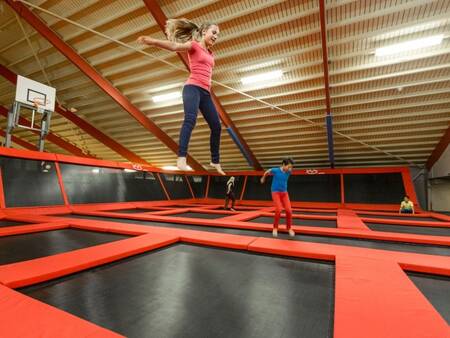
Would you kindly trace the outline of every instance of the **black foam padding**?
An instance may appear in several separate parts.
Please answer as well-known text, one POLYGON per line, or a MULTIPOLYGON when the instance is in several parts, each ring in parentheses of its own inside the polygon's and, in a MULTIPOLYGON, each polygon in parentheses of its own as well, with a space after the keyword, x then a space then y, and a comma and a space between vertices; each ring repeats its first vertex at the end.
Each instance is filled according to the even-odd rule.
POLYGON ((31 223, 22 222, 6 220, 0 220, 0 227, 17 226, 26 225, 30 225, 31 223))
POLYGON ((162 180, 171 199, 189 199, 193 198, 189 188, 188 184, 184 175, 171 174, 167 174, 161 173, 160 176, 162 180))
POLYGON ((57 230, 18 235, 10 236, 0 237, 0 264, 7 264, 15 262, 28 260, 83 248, 127 238, 130 236, 108 233, 70 229, 57 230))
POLYGON ((55 167, 55 163, 36 160, 31 160, 5 157, 1 156, 0 161, 6 207, 15 207, 63 205, 64 203, 55 167), (50 166, 47 168, 44 166, 50 166))
POLYGON ((226 217, 231 215, 227 214, 222 214, 210 213, 190 212, 186 212, 184 213, 174 214, 168 215, 166 216, 177 217, 197 218, 204 219, 214 219, 226 217))
POLYGON ((132 208, 134 209, 130 209, 112 210, 102 210, 102 212, 120 213, 134 214, 135 213, 142 213, 156 211, 154 210, 139 208, 132 208))
MULTIPOLYGON (((225 199, 227 188, 227 183, 230 177, 231 176, 211 176, 210 179, 208 198, 225 199)), ((243 176, 234 176, 235 178, 234 194, 237 200, 240 198, 242 190, 245 177, 243 176)))
POLYGON ((195 175, 188 175, 187 178, 188 179, 194 194, 195 198, 204 198, 205 196, 207 184, 208 177, 207 176, 195 175))
POLYGON ((288 189, 291 201, 312 202, 341 202, 340 174, 321 174, 319 175, 291 175, 288 182, 288 189))
POLYGON ((444 221, 431 217, 418 217, 410 216, 390 215, 380 215, 362 214, 358 214, 359 217, 366 218, 388 219, 392 219, 408 221, 412 221, 433 222, 444 222, 444 221))
POLYGON ((328 212, 304 211, 297 211, 293 210, 293 214, 313 215, 326 216, 337 216, 337 213, 335 212, 328 212))
POLYGON ((62 163, 60 165, 65 188, 68 197, 71 204, 124 202, 131 201, 141 201, 164 200, 166 199, 159 180, 153 173, 140 171, 132 172, 127 172, 121 169, 113 168, 95 167, 62 163))
MULTIPOLYGON (((336 228, 337 226, 337 221, 335 220, 328 220, 308 219, 304 219, 292 218, 292 223, 293 225, 304 226, 311 226, 332 228, 336 228)), ((249 222, 256 223, 262 223, 273 224, 274 220, 273 217, 257 217, 257 218, 250 220, 249 221, 249 222)), ((282 225, 286 224, 286 221, 284 217, 282 217, 279 224, 283 224, 282 225)))
POLYGON ((271 175, 266 177, 266 180, 264 184, 260 183, 261 176, 248 176, 243 198, 245 200, 272 200, 271 191, 271 187, 272 177, 271 175))
POLYGON ((345 203, 356 203, 379 204, 400 204, 405 195, 405 192, 401 173, 379 173, 375 174, 344 174, 344 185, 345 203))
POLYGON ((407 275, 413 282, 416 286, 446 321, 450 326, 450 278, 446 276, 424 274, 408 272, 407 275))
POLYGON ((370 229, 375 231, 392 232, 402 233, 421 234, 425 235, 446 236, 450 236, 450 227, 444 228, 446 227, 440 227, 418 226, 394 225, 390 224, 374 223, 364 222, 370 229))
MULTIPOLYGON (((292 240, 349 246, 385 250, 426 254, 435 255, 450 256, 450 247, 444 246, 388 241, 339 237, 297 234, 292 240)), ((108 221, 126 224, 136 224, 150 226, 156 226, 168 228, 183 229, 211 232, 260 237, 272 237, 271 232, 242 229, 195 225, 167 223, 159 222, 131 220, 106 217, 83 215, 68 214, 61 217, 68 218, 87 219, 103 221, 108 221)), ((286 234, 279 232, 279 238, 286 239, 292 239, 286 234)))
POLYGON ((255 254, 246 252, 179 244, 143 254, 21 290, 24 294, 51 305, 130 338, 155 337, 279 337, 281 333, 284 337, 317 337, 333 337, 334 289, 334 265, 329 263, 255 254))

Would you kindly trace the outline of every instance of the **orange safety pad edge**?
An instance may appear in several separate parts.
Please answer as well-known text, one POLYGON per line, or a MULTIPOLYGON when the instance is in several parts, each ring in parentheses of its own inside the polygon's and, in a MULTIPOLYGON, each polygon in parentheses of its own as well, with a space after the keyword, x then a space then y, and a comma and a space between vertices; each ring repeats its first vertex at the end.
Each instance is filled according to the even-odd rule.
POLYGON ((435 222, 425 221, 409 220, 389 219, 375 218, 365 217, 361 217, 362 220, 366 222, 376 223, 389 224, 403 226, 411 226, 434 227, 439 227, 450 228, 450 222, 435 222))
POLYGON ((207 232, 199 230, 192 230, 173 228, 167 228, 155 226, 150 226, 127 224, 121 224, 105 221, 98 222, 87 221, 85 222, 76 222, 79 224, 73 224, 72 227, 88 230, 101 231, 105 231, 117 233, 132 233, 130 232, 163 235, 180 237, 178 238, 184 242, 236 249, 244 249, 246 250, 249 244, 256 239, 256 237, 219 233, 207 232), (129 226, 130 230, 126 230, 129 226))
MULTIPOLYGON (((369 231, 357 229, 337 228, 323 228, 311 226, 293 226, 294 230, 300 233, 308 234, 327 235, 342 237, 361 238, 391 241, 416 243, 438 245, 450 245, 450 238, 443 236, 435 236, 415 234, 373 231, 369 231)), ((240 220, 236 220, 233 216, 226 217, 219 219, 201 219, 155 215, 153 213, 135 214, 122 214, 97 211, 93 211, 87 212, 78 212, 85 215, 109 217, 120 219, 174 223, 187 224, 203 226, 210 226, 251 230, 262 231, 272 231, 272 225, 264 223, 251 223, 240 220)), ((71 220, 63 219, 66 223, 75 224, 96 224, 105 221, 95 221, 75 219, 71 220)), ((46 218, 46 220, 61 221, 63 220, 57 217, 46 218)), ((256 213, 243 213, 254 219, 256 213)), ((125 233, 136 234, 132 232, 121 232, 125 233)), ((283 224, 280 230, 284 231, 283 224)), ((112 225, 115 222, 107 222, 112 225)), ((141 228, 139 228, 138 233, 140 232, 141 228)))
POLYGON ((2 337, 17 338, 53 337, 64 338, 82 337, 97 338, 119 338, 123 336, 51 306, 19 293, 4 286, 0 285, 0 334, 2 337))
POLYGON ((370 230, 361 219, 357 215, 353 210, 342 209, 338 209, 337 214, 337 227, 339 228, 350 229, 354 229, 365 230, 370 231, 370 230))
POLYGON ((406 269, 406 270, 450 276, 450 257, 423 254, 399 252, 365 248, 342 246, 330 244, 315 243, 294 241, 265 238, 258 238, 249 245, 248 250, 251 251, 293 257, 297 257, 328 260, 333 261, 336 256, 349 256, 375 259, 396 262, 406 269))
POLYGON ((151 250, 169 245, 180 240, 177 236, 149 234, 104 244, 72 251, 50 256, 0 266, 0 283, 13 288, 23 287, 56 278, 90 268, 151 250))
POLYGON ((343 256, 339 255, 336 259, 335 305, 334 326, 334 338, 374 338, 385 337, 408 338, 421 338, 428 337, 433 338, 450 336, 450 330, 446 322, 428 301, 423 294, 419 291, 397 263, 373 258, 343 256))
POLYGON ((0 228, 0 237, 15 235, 25 234, 46 231, 48 231, 64 229, 69 227, 69 224, 67 222, 60 221, 56 222, 26 225, 12 226, 4 227, 0 228))

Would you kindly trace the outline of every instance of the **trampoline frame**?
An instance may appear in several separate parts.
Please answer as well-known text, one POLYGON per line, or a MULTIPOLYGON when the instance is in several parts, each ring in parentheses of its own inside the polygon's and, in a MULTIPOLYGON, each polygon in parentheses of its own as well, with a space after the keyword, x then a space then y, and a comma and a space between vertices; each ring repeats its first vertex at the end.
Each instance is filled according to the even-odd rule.
MULTIPOLYGON (((182 229, 81 219, 61 219, 58 215, 70 213, 151 221, 225 227, 267 231, 273 229, 270 224, 250 223, 245 220, 272 214, 273 208, 270 202, 240 200, 238 205, 261 207, 237 212, 219 210, 218 199, 200 199, 70 205, 66 197, 64 206, 5 208, 3 192, 0 185, 0 218, 10 220, 28 222, 32 224, 0 228, 0 236, 5 236, 68 228, 132 235, 135 237, 54 255, 0 266, 0 296, 4 301, 0 302, 0 313, 6 326, 0 329, 8 337, 38 336, 40 332, 60 337, 62 332, 70 332, 71 336, 122 337, 116 333, 26 296, 12 289, 28 286, 57 278, 177 243, 193 244, 290 257, 324 260, 335 263, 335 296, 334 337, 363 337, 371 338, 391 335, 413 337, 431 336, 443 337, 449 334, 449 327, 447 323, 408 277, 404 271, 434 274, 450 277, 450 257, 389 251, 319 243, 314 243, 182 229), (201 219, 173 217, 173 214, 187 211, 225 214, 229 216, 217 219, 201 219), (121 214, 110 210, 151 207, 168 209, 139 214, 121 214), (177 208, 169 208, 175 204, 182 206, 177 208), (32 326, 34 332, 25 331, 32 326)), ((337 210, 337 216, 299 215, 294 217, 314 220, 337 219, 337 228, 322 228, 303 226, 293 226, 298 233, 444 245, 450 245, 450 237, 419 235, 370 231, 362 221, 370 218, 361 218, 351 209, 393 211, 397 206, 392 205, 382 206, 355 205, 293 202, 295 208, 307 207, 312 211, 333 211, 337 210)), ((0 155, 54 161, 58 169, 58 161, 119 168, 135 169, 135 165, 52 154, 1 148, 0 155)), ((450 227, 450 217, 431 213, 419 212, 425 216, 438 218, 443 222, 422 222, 420 226, 435 226, 450 227)), ((416 199, 409 174, 406 168, 395 168, 403 174, 406 189, 414 202, 416 199)), ((405 215, 405 220, 396 220, 395 225, 417 225, 417 221, 409 221, 405 215)), ((368 172, 367 169, 342 169, 342 172, 368 172)), ((392 168, 374 168, 372 172, 386 172, 392 168)), ((62 193, 65 194, 60 172, 58 176, 62 193)), ((156 172, 161 170, 149 167, 144 169, 156 172)), ((245 173, 245 175, 258 175, 258 173, 245 173)))

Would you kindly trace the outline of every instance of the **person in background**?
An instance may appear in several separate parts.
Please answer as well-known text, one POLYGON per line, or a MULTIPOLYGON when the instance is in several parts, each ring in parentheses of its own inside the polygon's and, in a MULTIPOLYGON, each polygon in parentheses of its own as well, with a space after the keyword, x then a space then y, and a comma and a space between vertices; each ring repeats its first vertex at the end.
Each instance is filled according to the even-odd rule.
POLYGON ((235 211, 234 207, 235 205, 235 197, 234 193, 235 181, 235 177, 233 176, 231 176, 227 182, 226 186, 225 210, 226 209, 227 211, 228 207, 229 201, 231 198, 232 204, 232 205, 230 209, 228 210, 235 211))
POLYGON ((414 214, 414 206, 413 202, 409 200, 409 196, 405 196, 403 201, 402 201, 400 206, 399 213, 412 214, 414 214))
POLYGON ((287 189, 287 185, 288 179, 291 174, 293 168, 294 162, 291 158, 284 158, 280 167, 277 167, 267 170, 261 178, 261 183, 264 184, 266 175, 272 174, 273 178, 271 187, 272 197, 275 207, 275 214, 272 235, 277 238, 278 234, 278 226, 282 208, 285 209, 287 229, 291 237, 295 237, 295 232, 291 229, 292 221, 292 214, 291 205, 287 189))

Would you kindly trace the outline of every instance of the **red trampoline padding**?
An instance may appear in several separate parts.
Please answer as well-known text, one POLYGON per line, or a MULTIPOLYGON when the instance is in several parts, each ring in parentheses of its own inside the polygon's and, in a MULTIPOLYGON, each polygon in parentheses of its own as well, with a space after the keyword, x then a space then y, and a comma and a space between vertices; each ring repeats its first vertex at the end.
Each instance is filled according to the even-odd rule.
POLYGON ((339 228, 354 229, 362 230, 366 230, 371 231, 357 215, 354 210, 338 209, 337 214, 337 227, 339 228))
POLYGON ((0 285, 0 337, 18 338, 54 337, 63 338, 83 337, 90 338, 119 338, 123 336, 89 322, 17 292, 4 286, 0 285))
POLYGON ((368 338, 391 337, 402 338, 449 337, 450 331, 446 322, 396 263, 387 261, 361 257, 337 256, 336 263, 334 338, 368 338))
POLYGON ((56 278, 90 268, 111 262, 144 252, 166 246, 179 241, 179 237, 173 235, 153 234, 149 234, 95 246, 31 260, 27 261, 14 263, 0 266, 0 283, 13 288, 23 287, 56 278))
POLYGON ((257 237, 237 235, 221 233, 206 232, 199 230, 192 230, 173 228, 169 228, 154 226, 145 226, 145 229, 148 234, 162 235, 179 237, 180 241, 190 243, 219 247, 244 250, 247 250, 249 243, 250 245, 257 237))
POLYGON ((247 247, 249 251, 295 257, 318 259, 334 261, 334 257, 341 256, 371 258, 369 259, 390 261, 395 263, 410 271, 429 273, 450 276, 450 257, 444 256, 436 256, 424 254, 411 253, 354 247, 350 247, 330 244, 315 243, 284 240, 265 238, 258 238, 247 247))
POLYGON ((12 226, 0 228, 0 237, 15 235, 31 233, 38 232, 56 230, 67 228, 70 226, 65 222, 58 221, 51 223, 34 224, 26 225, 12 226))

